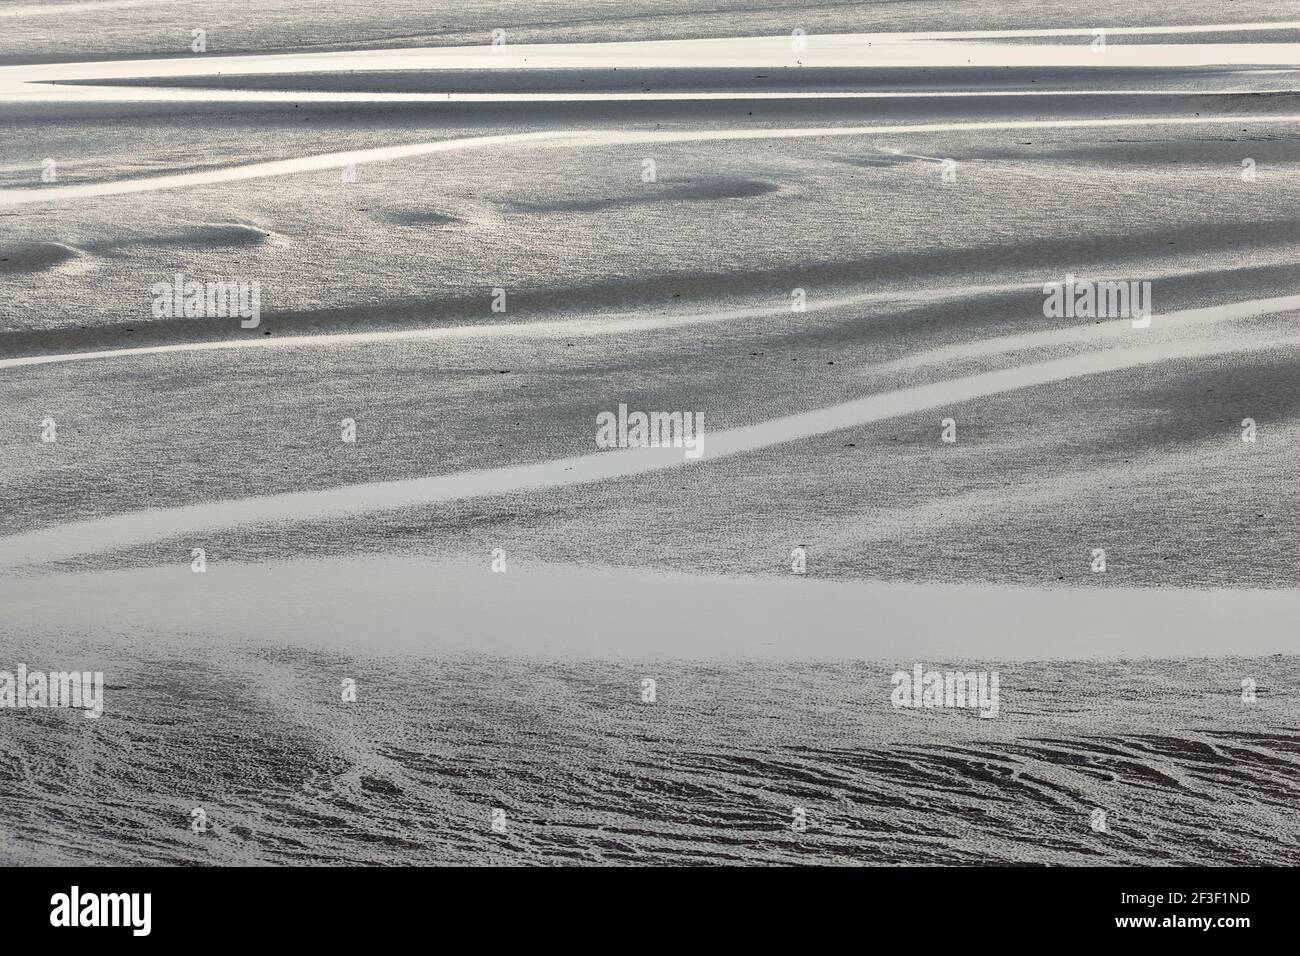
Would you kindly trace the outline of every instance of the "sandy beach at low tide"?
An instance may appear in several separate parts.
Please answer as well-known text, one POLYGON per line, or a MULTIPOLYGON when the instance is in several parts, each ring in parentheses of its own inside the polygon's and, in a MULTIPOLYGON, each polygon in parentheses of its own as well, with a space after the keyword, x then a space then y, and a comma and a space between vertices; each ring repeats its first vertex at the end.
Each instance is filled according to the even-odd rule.
POLYGON ((1300 218, 1300 28, 1261 2, 1208 12, 1186 3, 1106 5, 1082 25, 1068 4, 941 11, 939 4, 637 4, 340 6, 325 18, 291 5, 234 3, 218 21, 196 4, 109 1, 8 7, 0 53, 0 666, 102 669, 108 683, 104 716, 24 709, 0 711, 0 859, 8 863, 645 863, 1032 864, 1294 862, 1300 526, 1300 218), (915 665, 1001 675, 999 717, 891 706, 891 675, 915 665), (700 416, 703 451, 599 447, 596 422, 617 408, 700 416), (1150 292, 1150 315, 1051 312, 1049 289, 1094 280, 1150 292), (188 280, 257 284, 257 317, 175 314, 188 280), (211 810, 211 832, 189 830, 193 807, 211 810), (505 835, 488 829, 493 807, 510 816, 505 835))

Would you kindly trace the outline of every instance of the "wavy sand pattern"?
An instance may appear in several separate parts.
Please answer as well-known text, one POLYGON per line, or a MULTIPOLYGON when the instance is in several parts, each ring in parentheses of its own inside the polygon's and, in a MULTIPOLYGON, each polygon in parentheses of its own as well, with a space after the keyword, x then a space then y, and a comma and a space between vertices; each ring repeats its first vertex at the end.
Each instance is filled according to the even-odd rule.
MULTIPOLYGON (((1260 0, 1210 12, 1191 2, 1102 4, 1083 25, 1071 5, 939 4, 600 3, 313 5, 234 1, 200 54, 144 0, 11 5, 0 62, 0 476, 0 668, 103 670, 105 714, 0 707, 0 861, 9 864, 1295 864, 1298 860, 1300 441, 1300 177, 1300 26, 1260 0), (998 714, 892 706, 893 675, 917 666, 1000 676, 998 714), (622 406, 700 415, 704 451, 596 447, 596 416, 622 406), (259 322, 156 311, 151 289, 175 279, 258 286, 259 322), (1152 317, 1045 312, 1046 289, 1069 280, 1151 284, 1152 317), (195 806, 212 821, 206 834, 189 829, 195 806)), ((198 0, 178 0, 167 16, 201 20, 198 0)))

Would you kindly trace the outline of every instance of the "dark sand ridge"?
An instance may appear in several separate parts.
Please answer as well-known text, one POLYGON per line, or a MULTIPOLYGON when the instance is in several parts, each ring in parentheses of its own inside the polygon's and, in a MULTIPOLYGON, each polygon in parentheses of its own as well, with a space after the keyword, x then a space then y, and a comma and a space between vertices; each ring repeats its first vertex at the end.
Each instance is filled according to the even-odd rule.
POLYGON ((485 93, 559 93, 742 92, 746 93, 844 91, 864 93, 898 91, 934 93, 1024 91, 1047 94, 1053 91, 1089 91, 1102 95, 1108 90, 1131 90, 1185 95, 1227 90, 1284 91, 1296 89, 1297 74, 1288 68, 1276 73, 1230 66, 1184 67, 1039 67, 1009 66, 1000 68, 863 66, 859 67, 822 67, 815 66, 668 68, 478 70, 448 68, 288 74, 258 74, 54 80, 55 85, 115 86, 201 89, 382 92, 485 93))
MULTIPOLYGON (((987 298, 982 286, 1025 282, 1032 289, 1015 300, 1025 302, 1046 282, 1063 280, 1066 271, 1095 279, 1151 279, 1172 275, 1194 295, 1214 287, 1226 292, 1236 268, 1188 272, 1178 264, 1210 255, 1268 251, 1283 255, 1300 243, 1300 219, 1191 225, 1157 231, 1049 239, 870 256, 856 261, 813 262, 777 269, 647 275, 584 286, 551 285, 511 289, 509 322, 554 320, 579 314, 648 309, 727 309, 746 304, 787 303, 791 288, 808 288, 811 308, 818 308, 818 300, 877 292, 915 293, 918 284, 952 290, 937 297, 987 298)), ((256 335, 290 335, 482 323, 493 319, 481 288, 458 297, 285 312, 269 304, 256 335)), ((0 332, 0 357, 246 338, 250 334, 235 323, 176 319, 153 319, 144 309, 111 322, 85 327, 0 332)), ((264 231, 244 224, 222 224, 122 242, 117 248, 151 244, 166 247, 260 243, 264 231)), ((0 259, 9 254, 17 265, 7 271, 39 271, 69 257, 54 255, 58 243, 0 245, 0 259), (23 252, 33 246, 47 251, 44 256, 23 252)), ((1282 294, 1294 276, 1285 265, 1242 270, 1234 285, 1244 290, 1257 279, 1282 294)), ((1163 310, 1178 302, 1178 287, 1161 288, 1163 310)), ((942 332, 965 320, 946 310, 942 327, 927 332, 942 332)), ((671 184, 664 202, 684 201, 671 184)), ((617 200, 587 199, 589 207, 617 200)))
POLYGON ((211 223, 154 236, 135 236, 116 241, 83 243, 76 247, 58 242, 0 242, 0 273, 37 273, 51 269, 71 259, 86 255, 110 256, 117 251, 153 246, 209 248, 254 245, 273 237, 273 233, 245 223, 211 223))
MULTIPOLYGON (((193 148, 205 147, 208 155, 221 155, 237 142, 239 161, 279 159, 291 144, 303 152, 327 153, 351 145, 339 136, 364 136, 394 126, 403 134, 386 133, 385 142, 482 134, 502 128, 626 129, 631 122, 643 130, 665 123, 688 129, 729 123, 741 127, 780 126, 808 118, 827 123, 1011 120, 1024 118, 1027 110, 1033 118, 1209 116, 1226 112, 1264 116, 1297 113, 1295 94, 1265 93, 1242 97, 1168 93, 1149 96, 1003 96, 945 97, 941 95, 902 99, 751 100, 632 102, 451 103, 427 102, 254 102, 237 104, 193 102, 95 103, 5 103, 0 110, 8 126, 6 147, 15 158, 31 163, 35 154, 77 155, 83 149, 75 131, 90 126, 105 147, 176 155, 156 168, 159 173, 181 173, 213 168, 211 164, 194 164, 191 154, 174 149, 177 137, 193 148), (56 150, 49 145, 55 137, 66 144, 56 150)), ((140 171, 99 161, 68 169, 69 181, 110 181, 138 176, 140 171)), ((1095 145, 1098 135, 1128 139, 1178 136, 1177 126, 1093 131, 1087 145, 1095 145)), ((1245 132, 1226 124, 1217 131, 1208 124, 1202 135, 1252 140, 1286 134, 1285 127, 1265 125, 1245 132)), ((1041 145, 1046 133, 1018 137, 1041 145)), ((988 143, 972 142, 977 156, 988 143)), ((16 178, 12 185, 30 185, 31 179, 16 178)))
POLYGON ((58 242, 40 242, 0 243, 0 274, 28 273, 39 272, 54 268, 79 256, 83 250, 58 242))
POLYGON ((715 177, 689 180, 666 177, 656 181, 659 188, 654 193, 635 196, 623 195, 598 198, 549 200, 542 202, 515 201, 507 204, 507 209, 515 213, 586 212, 598 212, 619 209, 626 206, 653 203, 694 202, 708 202, 731 199, 742 199, 778 192, 780 188, 776 184, 759 180, 728 177, 715 177))
MULTIPOLYGON (((1164 92, 1127 96, 1107 92, 1027 96, 986 94, 959 97, 938 93, 899 98, 863 96, 821 98, 616 100, 449 102, 435 98, 420 102, 384 101, 379 94, 355 94, 356 101, 300 98, 277 102, 18 103, 2 105, 3 115, 18 127, 64 122, 117 124, 143 121, 156 126, 164 116, 188 132, 189 126, 211 121, 218 130, 237 104, 240 124, 258 117, 271 126, 315 123, 364 130, 385 123, 446 138, 446 130, 459 128, 477 134, 504 127, 558 130, 653 130, 666 123, 692 128, 781 126, 804 121, 826 125, 991 122, 1142 118, 1176 116, 1192 120, 1226 113, 1241 116, 1294 116, 1300 97, 1288 86, 1285 91, 1243 94, 1184 92, 1164 92)), ((251 143, 247 147, 276 157, 277 145, 251 143)), ((196 139, 214 135, 196 132, 196 139)), ((398 142, 411 136, 404 131, 398 142)))

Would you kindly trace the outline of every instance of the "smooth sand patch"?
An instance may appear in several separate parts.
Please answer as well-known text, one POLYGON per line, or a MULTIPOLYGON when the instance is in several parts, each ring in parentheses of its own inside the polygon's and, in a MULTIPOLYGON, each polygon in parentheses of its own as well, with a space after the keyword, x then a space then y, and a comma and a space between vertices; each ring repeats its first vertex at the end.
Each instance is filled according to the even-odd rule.
POLYGON ((477 566, 390 556, 245 564, 210 563, 205 574, 193 573, 184 552, 173 567, 0 579, 0 624, 6 632, 27 635, 73 630, 138 642, 145 633, 184 643, 189 635, 271 644, 341 646, 357 653, 445 651, 550 657, 724 659, 753 658, 923 660, 1079 659, 1129 655, 1161 658, 1295 653, 1300 646, 1300 592, 1291 590, 1057 589, 865 582, 828 582, 807 578, 739 578, 561 566, 509 566, 505 573, 493 573, 487 553, 477 566))

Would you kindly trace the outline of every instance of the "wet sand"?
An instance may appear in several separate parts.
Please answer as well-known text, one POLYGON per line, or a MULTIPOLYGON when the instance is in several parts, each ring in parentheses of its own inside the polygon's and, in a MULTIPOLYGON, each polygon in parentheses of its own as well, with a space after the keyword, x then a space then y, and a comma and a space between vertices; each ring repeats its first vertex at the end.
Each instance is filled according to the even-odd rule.
POLYGON ((1021 14, 992 5, 955 20, 931 3, 699 9, 677 2, 649 7, 569 4, 560 12, 396 4, 383 18, 352 6, 304 27, 301 12, 259 3, 191 57, 188 5, 87 4, 62 24, 41 4, 7 11, 0 59, 0 445, 0 666, 96 667, 108 676, 106 715, 0 710, 0 859, 6 862, 405 863, 1287 863, 1300 859, 1295 801, 1300 303, 1298 31, 1265 6, 1115 5, 1106 55, 1094 55, 1073 8, 1049 3, 1025 36, 1021 14), (889 676, 916 663, 1002 673, 1002 714, 893 709, 889 676), (701 413, 705 455, 595 448, 595 416, 620 405, 701 413), (176 276, 259 282, 261 323, 154 316, 150 286, 176 276), (1044 315, 1044 286, 1071 276, 1152 283, 1152 323, 1044 315), (789 30, 807 23, 808 63, 791 60, 789 30), (885 44, 839 34, 931 31, 885 44), (212 833, 189 832, 192 807, 211 808, 212 833), (508 31, 504 53, 485 46, 496 17, 508 31), (342 678, 359 680, 358 702, 339 701, 342 678), (490 831, 491 807, 507 809, 508 833, 490 831), (793 807, 808 810, 808 832, 790 830, 793 807), (661 688, 653 705, 638 698, 646 676, 661 688))

